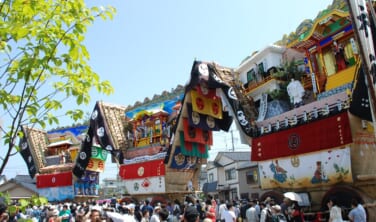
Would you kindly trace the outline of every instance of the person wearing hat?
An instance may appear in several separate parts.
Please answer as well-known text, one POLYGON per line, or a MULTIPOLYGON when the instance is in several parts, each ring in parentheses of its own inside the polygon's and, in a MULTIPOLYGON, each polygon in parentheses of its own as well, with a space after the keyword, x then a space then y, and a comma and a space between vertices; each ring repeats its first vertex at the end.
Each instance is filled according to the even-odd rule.
POLYGON ((196 208, 195 206, 188 206, 184 209, 183 220, 185 222, 199 222, 199 213, 196 208))
POLYGON ((58 218, 59 214, 59 211, 55 208, 53 208, 50 213, 51 216, 49 217, 48 222, 55 222, 60 221, 60 218, 58 218))
POLYGON ((271 206, 271 209, 273 221, 283 222, 287 222, 287 220, 285 216, 281 211, 281 209, 280 205, 276 204, 276 205, 271 206))
POLYGON ((160 222, 159 215, 160 210, 161 212, 161 207, 157 205, 157 206, 154 207, 153 214, 150 219, 150 222, 160 222))

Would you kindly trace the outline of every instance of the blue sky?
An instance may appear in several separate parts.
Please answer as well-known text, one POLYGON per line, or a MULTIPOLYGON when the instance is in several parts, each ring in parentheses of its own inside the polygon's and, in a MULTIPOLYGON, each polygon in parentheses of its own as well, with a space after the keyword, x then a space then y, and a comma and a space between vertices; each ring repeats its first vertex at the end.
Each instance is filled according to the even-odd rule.
MULTIPOLYGON (((236 68, 245 57, 281 39, 283 35, 293 32, 304 19, 314 19, 318 13, 332 3, 332 0, 308 0, 304 1, 292 0, 283 1, 275 0, 252 1, 248 0, 195 0, 187 1, 165 0, 156 1, 136 0, 89 0, 90 5, 112 5, 118 10, 113 20, 102 21, 98 19, 88 30, 85 42, 91 57, 90 64, 103 80, 109 80, 115 90, 114 94, 107 96, 93 92, 90 106, 80 107, 86 112, 91 112, 96 101, 100 100, 110 103, 127 106, 132 105, 137 101, 142 101, 147 97, 151 98, 155 94, 160 94, 165 90, 170 90, 178 85, 183 85, 188 81, 193 60, 215 61, 221 65, 236 68)), ((27 174, 26 165, 19 154, 11 158, 4 172, 8 179, 18 174, 27 174)), ((215 138, 210 159, 214 158, 216 151, 227 151, 226 147, 231 148, 231 135, 222 133, 219 137, 215 138)), ((101 177, 115 177, 118 171, 116 165, 107 163, 105 172, 101 177)), ((60 120, 62 126, 72 124, 64 120, 60 120)), ((239 150, 250 150, 243 146, 239 146, 239 150)))

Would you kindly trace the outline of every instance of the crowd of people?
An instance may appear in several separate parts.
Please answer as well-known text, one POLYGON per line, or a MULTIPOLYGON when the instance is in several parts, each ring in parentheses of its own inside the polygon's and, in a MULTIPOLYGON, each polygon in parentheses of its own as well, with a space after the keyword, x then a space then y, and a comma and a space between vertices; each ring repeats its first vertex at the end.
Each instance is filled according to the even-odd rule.
MULTIPOLYGON (((164 203, 151 203, 148 199, 141 202, 129 201, 131 202, 105 202, 89 201, 80 203, 70 202, 52 204, 48 204, 43 206, 30 206, 23 211, 17 211, 13 214, 8 213, 5 205, 0 205, 0 222, 9 221, 20 221, 23 219, 28 219, 35 222, 120 222, 124 221, 129 222, 305 222, 304 215, 298 203, 287 198, 284 198, 283 202, 279 204, 269 197, 262 201, 255 200, 228 201, 222 200, 215 200, 209 195, 206 200, 201 200, 193 198, 186 198, 183 203, 176 199, 175 201, 164 203)), ((323 218, 317 217, 314 221, 342 222, 343 214, 341 208, 338 206, 335 198, 330 198, 327 204, 328 210, 328 218, 323 218)), ((366 222, 366 212, 362 205, 354 198, 352 201, 352 207, 347 216, 350 221, 355 222, 366 222)))

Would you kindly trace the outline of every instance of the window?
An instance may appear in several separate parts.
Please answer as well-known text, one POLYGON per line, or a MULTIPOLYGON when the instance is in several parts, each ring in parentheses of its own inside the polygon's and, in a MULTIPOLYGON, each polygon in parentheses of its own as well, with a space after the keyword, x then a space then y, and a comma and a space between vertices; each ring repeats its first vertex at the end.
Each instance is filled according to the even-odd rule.
POLYGON ((252 169, 246 172, 246 176, 247 184, 254 184, 258 183, 258 174, 257 169, 252 169))
POLYGON ((258 73, 262 75, 265 73, 264 64, 261 62, 262 63, 258 64, 258 73))
POLYGON ((247 72, 247 83, 251 81, 257 80, 255 79, 256 77, 255 71, 256 70, 252 69, 251 70, 247 72))
POLYGON ((210 183, 214 181, 214 177, 213 173, 210 173, 209 175, 208 182, 210 183))
POLYGON ((225 171, 225 177, 226 181, 236 179, 236 172, 235 168, 232 168, 225 171))
POLYGON ((240 199, 249 199, 249 193, 241 193, 240 195, 240 199))
POLYGON ((237 188, 232 188, 230 191, 231 195, 231 199, 236 200, 234 199, 238 199, 237 188))

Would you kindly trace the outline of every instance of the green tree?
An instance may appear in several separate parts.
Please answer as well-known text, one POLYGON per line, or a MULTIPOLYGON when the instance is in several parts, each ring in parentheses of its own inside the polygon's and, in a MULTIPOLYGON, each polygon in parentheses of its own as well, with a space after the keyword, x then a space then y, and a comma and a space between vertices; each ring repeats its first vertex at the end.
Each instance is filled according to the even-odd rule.
POLYGON ((5 146, 1 147, 0 173, 1 175, 10 157, 18 152, 17 139, 23 136, 20 130, 22 125, 45 128, 47 124, 59 124, 57 112, 62 110, 65 115, 75 121, 80 120, 84 114, 79 105, 89 105, 91 89, 108 95, 114 92, 110 82, 101 80, 98 74, 94 72, 89 65, 90 55, 84 44, 85 35, 88 26, 92 25, 96 18, 111 19, 116 12, 113 7, 88 7, 83 0, 5 0, 0 2, 0 48, 1 52, 0 73, 0 115, 4 122, 10 122, 1 127, 2 137, 5 146), (73 101, 77 106, 62 107, 69 101, 73 101))

